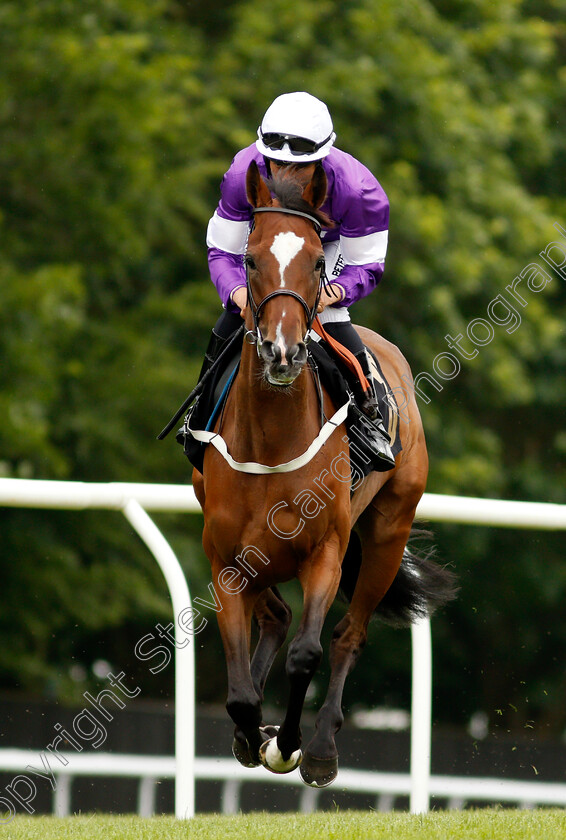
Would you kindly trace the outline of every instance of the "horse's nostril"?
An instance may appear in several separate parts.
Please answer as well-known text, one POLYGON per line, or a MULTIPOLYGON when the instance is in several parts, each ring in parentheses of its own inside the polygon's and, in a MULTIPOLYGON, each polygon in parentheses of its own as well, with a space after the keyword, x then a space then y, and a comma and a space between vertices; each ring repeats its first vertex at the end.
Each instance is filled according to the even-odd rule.
POLYGON ((306 361, 307 355, 306 346, 304 342, 300 342, 292 347, 288 355, 290 364, 295 365, 303 365, 306 361))
POLYGON ((266 340, 262 342, 260 350, 262 358, 267 362, 271 363, 275 361, 279 361, 281 357, 281 353, 279 348, 271 341, 266 340))

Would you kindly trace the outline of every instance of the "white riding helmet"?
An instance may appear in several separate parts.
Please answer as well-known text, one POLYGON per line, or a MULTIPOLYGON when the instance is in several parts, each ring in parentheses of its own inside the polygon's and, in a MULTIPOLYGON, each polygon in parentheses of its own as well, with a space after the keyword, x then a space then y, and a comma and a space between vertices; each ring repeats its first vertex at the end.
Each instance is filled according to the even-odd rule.
POLYGON ((306 92, 294 92, 281 95, 274 100, 267 110, 258 129, 257 149, 267 158, 288 163, 314 162, 323 158, 330 152, 336 138, 331 117, 327 107, 323 102, 306 92))

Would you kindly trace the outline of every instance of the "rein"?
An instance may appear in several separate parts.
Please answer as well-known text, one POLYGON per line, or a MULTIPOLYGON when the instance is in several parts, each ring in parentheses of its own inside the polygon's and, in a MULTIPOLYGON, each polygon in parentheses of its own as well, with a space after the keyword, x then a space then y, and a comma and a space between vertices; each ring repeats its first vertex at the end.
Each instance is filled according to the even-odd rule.
POLYGON ((236 345, 236 343, 244 330, 243 323, 232 336, 228 340, 222 351, 199 382, 182 404, 174 415, 157 437, 158 440, 163 440, 171 431, 197 397, 202 393, 205 385, 213 373, 220 365, 221 361, 231 353, 236 345))
MULTIPOLYGON (((249 275, 249 266, 246 262, 246 284, 249 303, 254 325, 253 331, 247 331, 244 338, 250 343, 255 343, 259 345, 260 332, 259 327, 259 322, 262 310, 267 303, 276 297, 284 295, 292 297, 302 305, 306 315, 307 325, 303 342, 308 343, 308 335, 315 319, 322 291, 327 282, 324 264, 322 268, 321 278, 312 309, 301 295, 291 289, 280 289, 268 294, 257 305, 254 298, 249 275)), ((254 217, 258 213, 273 212, 305 218, 312 223, 320 237, 322 227, 316 217, 304 212, 282 207, 261 207, 253 209, 254 217)))

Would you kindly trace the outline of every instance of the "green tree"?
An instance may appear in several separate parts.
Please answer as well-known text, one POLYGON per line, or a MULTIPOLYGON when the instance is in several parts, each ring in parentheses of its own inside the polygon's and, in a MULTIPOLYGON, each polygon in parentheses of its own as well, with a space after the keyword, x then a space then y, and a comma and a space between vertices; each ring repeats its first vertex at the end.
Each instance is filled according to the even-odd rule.
MULTIPOLYGON (((2 474, 15 477, 184 481, 190 473, 179 453, 155 443, 155 436, 196 376, 197 358, 217 305, 206 278, 204 231, 210 203, 205 198, 213 150, 204 127, 206 95, 201 77, 202 47, 200 36, 187 25, 181 30, 168 18, 168 3, 133 0, 76 3, 48 1, 0 4, 1 109, 0 114, 1 351, 0 398, 4 421, 0 430, 2 474)), ((129 529, 110 515, 87 518, 93 532, 72 516, 47 515, 2 511, 4 608, 0 619, 2 684, 67 693, 68 661, 93 659, 92 638, 102 628, 131 626, 129 635, 135 642, 138 625, 169 613, 163 585, 129 529)), ((180 543, 199 544, 196 526, 180 543)))

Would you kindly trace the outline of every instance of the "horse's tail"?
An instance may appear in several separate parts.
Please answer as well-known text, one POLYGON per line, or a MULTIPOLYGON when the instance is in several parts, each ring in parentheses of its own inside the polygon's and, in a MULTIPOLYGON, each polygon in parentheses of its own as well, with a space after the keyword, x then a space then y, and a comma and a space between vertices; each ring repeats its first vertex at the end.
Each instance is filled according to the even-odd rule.
MULTIPOLYGON (((433 560, 435 549, 429 546, 424 549, 416 547, 415 543, 424 539, 428 542, 432 536, 430 532, 413 527, 409 541, 404 551, 402 562, 394 581, 374 612, 374 616, 391 625, 399 627, 408 626, 418 620, 431 615, 438 608, 455 598, 459 590, 456 575, 433 560)), ((362 557, 360 537, 352 530, 349 544, 343 561, 340 588, 340 593, 347 601, 351 601, 360 570, 362 557)))

